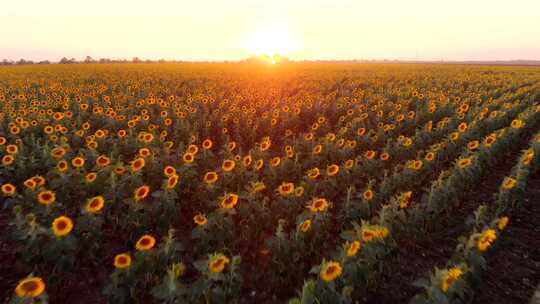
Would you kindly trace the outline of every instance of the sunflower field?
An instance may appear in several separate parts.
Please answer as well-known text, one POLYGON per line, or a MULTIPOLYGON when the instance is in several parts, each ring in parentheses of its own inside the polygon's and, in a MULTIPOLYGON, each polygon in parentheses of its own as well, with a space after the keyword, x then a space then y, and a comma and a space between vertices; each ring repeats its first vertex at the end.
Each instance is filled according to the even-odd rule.
POLYGON ((16 303, 462 303, 483 292, 482 275, 490 268, 490 257, 505 248, 499 245, 513 224, 513 216, 529 208, 527 199, 540 167, 540 67, 392 64, 294 63, 280 65, 185 63, 181 64, 135 64, 51 65, 0 67, 0 279, 1 301, 16 303))

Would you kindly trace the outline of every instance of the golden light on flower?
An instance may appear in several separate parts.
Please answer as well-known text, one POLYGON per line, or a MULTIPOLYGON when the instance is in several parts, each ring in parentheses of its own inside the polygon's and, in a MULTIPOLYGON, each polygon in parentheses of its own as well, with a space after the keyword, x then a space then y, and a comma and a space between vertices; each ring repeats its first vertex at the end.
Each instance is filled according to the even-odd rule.
POLYGON ((53 222, 51 228, 53 231, 54 235, 58 237, 62 237, 68 235, 71 231, 73 228, 73 223, 71 219, 69 217, 65 216, 62 216, 55 218, 53 222))
POLYGON ((34 298, 40 296, 45 290, 45 284, 40 277, 28 277, 20 281, 19 281, 15 289, 15 293, 17 297, 22 298, 34 298))
POLYGON ((208 262, 208 269, 213 273, 220 273, 223 271, 227 264, 231 263, 230 262, 229 258, 222 254, 216 254, 211 256, 208 262))
POLYGON ((131 256, 127 253, 121 253, 123 254, 119 254, 114 257, 114 263, 115 268, 119 269, 123 269, 128 268, 131 264, 131 260, 132 262, 131 256))
POLYGON ((155 246, 156 241, 154 237, 150 235, 146 234, 139 238, 139 240, 137 241, 135 246, 136 250, 141 251, 147 251, 151 249, 155 246))
POLYGON ((333 281, 334 280, 338 278, 342 273, 342 267, 340 263, 339 262, 331 261, 327 261, 323 263, 323 264, 320 271, 320 275, 321 279, 327 282, 333 281))

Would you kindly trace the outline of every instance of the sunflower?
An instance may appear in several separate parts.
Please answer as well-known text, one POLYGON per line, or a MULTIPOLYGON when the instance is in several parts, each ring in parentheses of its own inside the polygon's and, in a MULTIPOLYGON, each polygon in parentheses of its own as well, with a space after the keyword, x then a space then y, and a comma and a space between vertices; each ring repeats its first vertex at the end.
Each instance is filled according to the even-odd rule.
POLYGON ((172 166, 166 166, 163 171, 163 172, 166 177, 170 177, 176 175, 176 169, 172 166))
POLYGON ((408 168, 413 170, 417 170, 417 171, 421 169, 423 166, 423 162, 420 160, 414 160, 416 161, 412 161, 409 165, 408 168))
POLYGON ((65 236, 69 234, 73 228, 73 224, 72 220, 68 217, 64 216, 60 216, 56 218, 55 218, 53 222, 51 227, 55 236, 60 237, 61 237, 65 236))
POLYGON ((37 185, 37 184, 32 177, 24 181, 24 186, 28 188, 29 189, 34 190, 37 185))
POLYGON ((294 189, 294 195, 297 197, 301 197, 303 195, 304 191, 304 187, 300 186, 294 189))
POLYGON ((308 172, 308 177, 309 179, 314 180, 320 177, 320 171, 317 167, 310 169, 308 172))
POLYGON ((348 159, 350 160, 346 160, 344 166, 347 169, 352 169, 355 163, 356 162, 352 159, 348 159))
POLYGON ((63 160, 59 161, 56 167, 59 172, 65 172, 68 168, 69 167, 67 161, 63 160))
POLYGON ((459 139, 460 133, 458 132, 452 132, 450 135, 450 139, 453 141, 455 141, 459 139))
POLYGON ((131 264, 131 256, 127 253, 121 253, 123 254, 119 254, 114 257, 114 266, 119 269, 124 269, 130 266, 131 264))
POLYGON ((100 167, 104 167, 108 166, 111 162, 111 159, 104 155, 100 155, 96 160, 96 165, 100 167))
POLYGON ((127 169, 123 166, 121 165, 119 165, 114 168, 114 172, 118 175, 122 175, 126 173, 127 169))
POLYGON ((314 198, 311 203, 312 204, 307 205, 307 208, 311 210, 309 211, 316 212, 322 212, 326 211, 329 207, 330 205, 327 199, 323 198, 314 198))
POLYGON ((211 185, 217 182, 217 181, 219 177, 218 175, 215 171, 211 171, 206 173, 205 174, 203 178, 203 182, 209 185, 211 185))
POLYGON ((91 183, 96 180, 97 176, 97 173, 93 172, 89 172, 89 173, 85 175, 85 180, 87 183, 91 183))
POLYGON ((188 146, 187 153, 194 155, 198 153, 199 149, 196 145, 192 144, 188 146))
POLYGON ((16 187, 12 184, 8 183, 1 185, 1 190, 4 196, 12 196, 14 195, 16 191, 16 187))
POLYGON ((90 198, 87 202, 86 207, 85 205, 85 210, 90 213, 96 213, 100 211, 103 208, 104 204, 104 200, 103 196, 95 196, 97 197, 90 198))
POLYGON ((435 153, 433 152, 430 152, 426 153, 426 154, 424 158, 427 161, 433 161, 435 158, 435 153))
POLYGON ((411 197, 412 197, 412 191, 407 191, 400 196, 399 201, 400 208, 403 209, 407 208, 409 206, 411 197))
POLYGON ((476 150, 479 146, 479 141, 477 140, 472 140, 474 141, 470 141, 467 145, 468 149, 472 151, 476 150))
POLYGON ((140 237, 136 244, 135 248, 139 251, 147 251, 153 248, 156 242, 155 238, 153 236, 149 235, 142 235, 144 236, 140 237))
POLYGON ((146 185, 145 185, 138 187, 134 192, 134 197, 135 201, 139 201, 147 197, 150 192, 150 187, 146 185))
POLYGON ((305 233, 310 230, 312 222, 311 219, 306 219, 299 225, 299 229, 304 233, 305 233))
POLYGON ((481 251, 486 251, 496 239, 497 238, 495 229, 487 229, 481 234, 479 239, 477 243, 477 248, 481 251))
POLYGON ((489 147, 496 141, 497 135, 494 133, 493 133, 489 135, 484 139, 483 144, 488 147, 489 147))
POLYGON ((464 169, 468 167, 472 164, 472 159, 470 158, 463 158, 459 160, 458 160, 457 164, 460 169, 464 169))
POLYGON ((311 152, 315 155, 317 155, 321 153, 322 151, 322 147, 323 149, 322 145, 319 144, 317 145, 313 148, 313 152, 311 152))
POLYGON ((459 124, 458 127, 458 132, 461 133, 465 132, 466 131, 468 127, 467 123, 463 122, 459 124))
POLYGON ((497 225, 498 225, 499 230, 504 230, 507 225, 509 221, 509 217, 505 216, 501 217, 498 221, 497 225))
POLYGON ((249 167, 251 165, 252 161, 252 156, 250 155, 248 155, 243 158, 243 163, 244 167, 249 167))
POLYGON ((334 280, 339 277, 342 273, 342 267, 340 263, 339 262, 331 261, 326 261, 328 262, 324 262, 321 268, 320 272, 320 276, 324 281, 329 282, 334 280))
POLYGON ((374 196, 374 192, 370 189, 366 190, 363 194, 363 197, 366 202, 367 200, 367 202, 372 200, 374 196))
POLYGON ((45 185, 46 180, 45 179, 43 176, 37 175, 33 177, 32 176, 32 180, 34 180, 36 182, 37 186, 41 186, 45 185))
POLYGON ((232 141, 233 142, 229 142, 227 145, 227 150, 230 152, 234 151, 234 150, 236 147, 236 142, 232 141))
POLYGON ((3 156, 2 159, 2 164, 5 166, 9 166, 13 163, 15 159, 13 155, 8 154, 8 155, 3 156))
POLYGON ((139 151, 139 156, 144 158, 149 157, 149 156, 153 154, 152 153, 150 149, 148 148, 141 148, 139 151))
POLYGON ((275 157, 273 158, 272 158, 270 162, 271 166, 275 167, 279 166, 281 162, 281 158, 279 157, 275 157))
POLYGON ((167 189, 173 189, 177 184, 179 180, 179 176, 177 175, 173 175, 169 177, 167 181, 167 189))
POLYGON ((519 119, 514 119, 511 123, 511 127, 515 129, 518 129, 523 127, 524 125, 523 121, 519 119))
POLYGON ((238 195, 233 193, 229 193, 223 197, 220 203, 220 207, 226 209, 231 209, 235 207, 238 202, 239 197, 238 196, 238 195))
POLYGON ((222 170, 225 172, 229 172, 233 170, 235 168, 236 164, 234 160, 232 160, 226 159, 228 160, 224 160, 222 164, 222 170))
POLYGON ((222 254, 213 254, 215 255, 211 256, 208 262, 208 266, 209 270, 213 273, 221 273, 224 269, 227 264, 230 263, 230 259, 224 255, 222 254))
POLYGON ((40 204, 45 205, 49 205, 55 201, 56 197, 56 196, 55 192, 49 190, 45 190, 40 192, 37 194, 37 199, 40 204))
POLYGON ((200 213, 193 217, 193 220, 197 225, 202 226, 206 225, 208 221, 207 217, 203 214, 200 214, 200 213))
POLYGON ((294 184, 291 182, 283 182, 278 188, 277 190, 279 194, 283 196, 287 196, 293 193, 294 191, 294 184))
POLYGON ((361 246, 361 244, 359 241, 355 240, 355 241, 349 243, 348 241, 345 246, 346 250, 346 254, 349 258, 350 257, 356 256, 356 255, 359 250, 361 246))
POLYGON ((40 277, 28 277, 18 282, 15 289, 15 293, 18 297, 22 298, 26 297, 33 298, 40 296, 45 290, 45 284, 40 277))
POLYGON ((194 154, 188 152, 186 153, 182 156, 183 161, 187 164, 189 164, 193 163, 193 162, 195 158, 194 154))
POLYGON ((503 189, 508 190, 512 189, 516 186, 517 182, 517 180, 515 178, 511 177, 505 177, 504 182, 503 180, 502 187, 503 189))
POLYGON ((203 149, 208 150, 212 148, 213 144, 212 140, 208 139, 205 139, 202 144, 203 149))
POLYGON ((58 147, 51 150, 51 156, 56 159, 58 159, 64 156, 66 152, 66 150, 65 149, 61 147, 58 147))
POLYGON ((376 156, 376 152, 377 151, 369 150, 365 152, 364 155, 365 158, 370 160, 374 158, 376 156))
POLYGON ((381 152, 380 158, 381 160, 386 161, 389 159, 390 159, 390 157, 389 153, 385 152, 383 152, 382 154, 381 152))
POLYGON ((339 166, 335 164, 331 164, 333 165, 328 166, 326 172, 328 176, 332 177, 337 175, 339 171, 339 166))
POLYGON ((13 155, 13 154, 17 154, 18 150, 18 146, 16 145, 11 144, 6 146, 6 152, 13 155))
POLYGON ((143 158, 136 158, 131 164, 131 168, 132 172, 136 172, 142 169, 145 165, 145 159, 143 158))
POLYGON ((255 169, 258 171, 260 171, 264 166, 264 160, 262 159, 260 159, 256 161, 255 165, 255 169))
POLYGON ((72 166, 76 168, 80 168, 84 166, 85 162, 84 158, 80 157, 74 157, 71 162, 72 166))
POLYGON ((458 267, 454 267, 444 272, 442 280, 441 289, 445 292, 447 292, 454 282, 460 278, 463 274, 463 270, 458 267))
POLYGON ((271 141, 269 140, 265 140, 267 141, 263 141, 259 146, 259 150, 262 152, 266 151, 270 148, 271 144, 271 141))

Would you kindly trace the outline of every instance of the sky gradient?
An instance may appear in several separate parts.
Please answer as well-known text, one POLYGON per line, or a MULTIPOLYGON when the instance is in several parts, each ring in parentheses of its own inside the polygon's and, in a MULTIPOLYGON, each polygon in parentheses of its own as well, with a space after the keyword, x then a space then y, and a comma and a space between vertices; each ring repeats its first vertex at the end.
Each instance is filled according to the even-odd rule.
POLYGON ((64 56, 81 60, 87 55, 97 58, 130 58, 137 56, 143 59, 210 60, 241 60, 255 52, 266 52, 273 49, 295 59, 389 59, 412 60, 512 60, 517 59, 540 60, 540 0, 501 1, 497 0, 379 0, 375 1, 353 0, 279 0, 267 1, 245 0, 196 1, 174 0, 95 0, 91 1, 67 0, 9 0, 0 6, 0 59, 58 60, 64 56))

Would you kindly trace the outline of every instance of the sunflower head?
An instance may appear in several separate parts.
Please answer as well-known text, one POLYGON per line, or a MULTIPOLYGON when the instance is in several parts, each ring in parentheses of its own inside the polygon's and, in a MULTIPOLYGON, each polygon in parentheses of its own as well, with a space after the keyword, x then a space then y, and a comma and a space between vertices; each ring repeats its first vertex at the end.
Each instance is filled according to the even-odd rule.
POLYGON ((15 289, 15 293, 17 297, 22 298, 34 298, 40 296, 45 290, 45 284, 40 277, 27 277, 19 282, 15 289))
POLYGON ((331 261, 326 261, 325 263, 324 261, 320 271, 320 277, 326 282, 334 281, 336 279, 342 274, 342 267, 340 263, 339 262, 331 261))
POLYGON ((141 237, 139 239, 136 243, 136 246, 135 246, 138 251, 147 251, 151 249, 155 246, 156 241, 154 237, 150 235, 146 234, 148 235, 144 235, 141 237))
POLYGON ((144 185, 139 187, 134 191, 134 197, 135 201, 139 201, 142 200, 147 197, 150 192, 150 188, 148 185, 144 185))
POLYGON ((128 268, 131 264, 131 256, 127 253, 121 253, 123 254, 119 254, 114 257, 114 264, 115 268, 119 269, 123 269, 128 268))
POLYGON ((65 236, 69 234, 73 228, 73 224, 72 220, 68 217, 64 216, 60 216, 53 220, 52 227, 51 227, 55 236, 60 237, 61 237, 65 236))
POLYGON ((37 196, 38 202, 43 205, 49 205, 55 201, 56 197, 55 192, 49 190, 46 190, 39 192, 37 196))
POLYGON ((1 190, 4 196, 13 196, 16 192, 16 187, 12 184, 8 183, 1 185, 1 190))
POLYGON ((193 220, 198 226, 202 226, 206 225, 208 221, 207 217, 203 214, 198 214, 194 216, 193 220))
POLYGON ((226 265, 230 263, 230 259, 226 256, 222 254, 215 254, 210 257, 210 258, 208 262, 208 266, 209 270, 213 273, 220 273, 225 269, 226 265))
POLYGON ((229 193, 223 197, 220 203, 220 207, 226 209, 231 209, 235 207, 238 202, 239 197, 238 196, 237 194, 233 193, 229 193))
POLYGON ((100 211, 103 208, 104 204, 104 200, 103 196, 95 196, 97 197, 90 198, 87 202, 86 207, 85 205, 85 210, 90 213, 96 213, 100 211))

